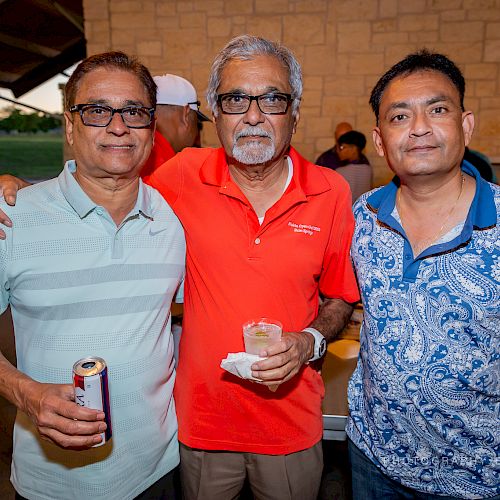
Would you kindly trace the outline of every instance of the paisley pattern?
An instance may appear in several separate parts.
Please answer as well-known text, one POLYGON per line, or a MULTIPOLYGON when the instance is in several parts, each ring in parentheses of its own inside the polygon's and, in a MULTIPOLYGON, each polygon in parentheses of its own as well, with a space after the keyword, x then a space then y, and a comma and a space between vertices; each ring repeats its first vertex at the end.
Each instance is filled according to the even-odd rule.
POLYGON ((500 189, 492 185, 496 208, 496 226, 479 229, 475 227, 467 244, 417 261, 417 274, 410 279, 404 273, 405 238, 398 228, 393 229, 377 221, 377 215, 366 201, 376 190, 362 196, 354 206, 356 227, 352 248, 352 254, 363 299, 365 315, 361 331, 361 349, 357 367, 349 384, 350 417, 347 429, 349 437, 385 474, 408 487, 427 493, 471 499, 494 497, 500 493, 500 352, 500 233, 498 225, 500 189))

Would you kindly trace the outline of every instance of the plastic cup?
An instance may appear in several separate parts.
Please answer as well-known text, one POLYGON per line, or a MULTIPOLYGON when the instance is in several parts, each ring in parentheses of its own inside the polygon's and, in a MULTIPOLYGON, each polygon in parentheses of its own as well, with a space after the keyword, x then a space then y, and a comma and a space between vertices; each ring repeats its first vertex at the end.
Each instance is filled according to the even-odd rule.
POLYGON ((243 325, 243 332, 245 348, 245 351, 250 354, 254 354, 258 355, 261 351, 280 341, 282 333, 282 324, 278 321, 267 318, 259 318, 257 319, 251 320, 243 325))

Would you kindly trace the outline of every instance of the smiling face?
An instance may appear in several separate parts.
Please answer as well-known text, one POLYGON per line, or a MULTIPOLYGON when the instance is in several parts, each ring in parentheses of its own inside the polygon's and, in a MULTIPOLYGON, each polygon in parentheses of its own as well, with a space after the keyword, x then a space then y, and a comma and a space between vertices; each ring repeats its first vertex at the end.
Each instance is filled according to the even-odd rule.
MULTIPOLYGON (((261 165, 281 158, 289 147, 298 119, 298 114, 293 118, 290 104, 286 115, 271 115, 262 113, 254 99, 246 113, 237 115, 225 114, 219 109, 218 115, 214 119, 219 138, 228 156, 240 163, 247 165, 261 165)), ((279 60, 272 56, 262 55, 250 60, 232 60, 225 67, 221 75, 221 82, 217 90, 218 94, 229 93, 243 93, 249 95, 259 95, 271 92, 291 93, 288 77, 288 71, 279 60)))
POLYGON ((391 169, 401 178, 412 176, 451 172, 460 167, 465 147, 470 140, 474 126, 474 119, 471 112, 461 112, 459 92, 449 78, 440 72, 427 69, 394 79, 386 88, 381 99, 379 125, 373 132, 373 139, 378 154, 385 157, 391 169))
MULTIPOLYGON (((112 177, 119 178, 137 177, 141 167, 146 161, 150 153, 153 141, 154 125, 144 129, 127 128, 119 113, 115 113, 109 125, 105 127, 85 126, 78 114, 65 111, 67 141, 72 147, 79 172, 89 177, 98 178, 112 177)), ((96 103, 117 108, 133 105, 151 107, 146 89, 136 75, 130 72, 109 68, 101 68, 92 71, 83 76, 75 97, 75 104, 96 103)))

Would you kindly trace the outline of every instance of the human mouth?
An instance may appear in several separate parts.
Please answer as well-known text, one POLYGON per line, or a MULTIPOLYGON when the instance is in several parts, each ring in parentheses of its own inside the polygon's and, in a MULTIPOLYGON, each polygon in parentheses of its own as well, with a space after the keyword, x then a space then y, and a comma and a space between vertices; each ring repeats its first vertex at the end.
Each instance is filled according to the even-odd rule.
POLYGON ((101 144, 100 147, 107 150, 116 151, 130 150, 135 146, 131 144, 101 144))
POLYGON ((406 152, 413 153, 425 153, 430 152, 438 148, 437 146, 424 144, 425 145, 418 145, 406 148, 406 152))

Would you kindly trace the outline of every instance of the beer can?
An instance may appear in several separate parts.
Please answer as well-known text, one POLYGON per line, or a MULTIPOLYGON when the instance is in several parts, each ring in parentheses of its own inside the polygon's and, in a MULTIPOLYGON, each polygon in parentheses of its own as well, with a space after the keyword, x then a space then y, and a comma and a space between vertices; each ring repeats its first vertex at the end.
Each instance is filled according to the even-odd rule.
POLYGON ((105 421, 107 425, 107 429, 101 434, 102 438, 102 442, 94 446, 100 446, 107 442, 112 436, 109 400, 107 367, 106 363, 102 358, 96 357, 89 357, 78 360, 73 366, 73 378, 75 394, 75 401, 78 405, 94 409, 101 410, 105 413, 105 421))

